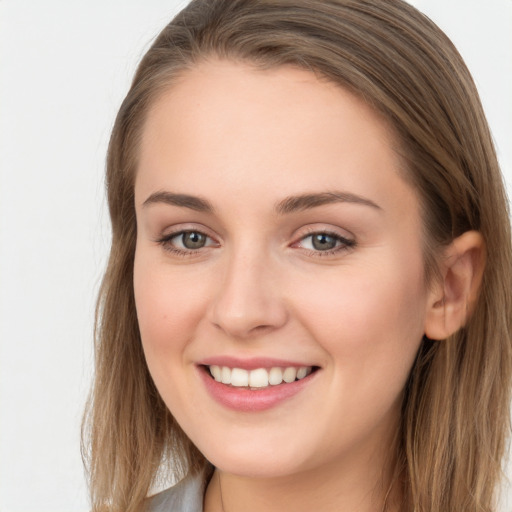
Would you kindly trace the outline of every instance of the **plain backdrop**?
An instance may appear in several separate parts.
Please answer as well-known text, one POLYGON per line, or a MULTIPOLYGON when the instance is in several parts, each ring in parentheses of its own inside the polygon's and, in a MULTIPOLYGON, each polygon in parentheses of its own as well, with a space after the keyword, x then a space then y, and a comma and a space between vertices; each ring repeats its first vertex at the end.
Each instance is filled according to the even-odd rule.
MULTIPOLYGON (((109 229, 103 190, 104 159, 109 132, 136 65, 152 39, 186 1, 166 0, 91 0, 84 2, 65 0, 0 0, 0 419, 0 512, 82 512, 89 509, 79 447, 80 420, 92 372, 92 328, 95 299, 109 244, 109 229)), ((512 0, 417 0, 412 2, 438 23, 455 42, 476 79, 489 120, 510 191, 512 183, 512 0)))

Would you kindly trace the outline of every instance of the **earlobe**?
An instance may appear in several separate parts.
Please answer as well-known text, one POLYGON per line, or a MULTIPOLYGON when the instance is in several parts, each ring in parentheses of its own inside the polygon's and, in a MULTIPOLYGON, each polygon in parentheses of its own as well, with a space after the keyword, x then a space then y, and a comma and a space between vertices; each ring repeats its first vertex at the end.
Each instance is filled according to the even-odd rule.
POLYGON ((485 266, 485 243, 481 234, 476 231, 468 231, 458 237, 445 249, 440 266, 440 281, 433 286, 429 299, 425 320, 425 334, 428 338, 438 340, 444 339, 453 334, 465 325, 473 311, 479 292, 485 266))

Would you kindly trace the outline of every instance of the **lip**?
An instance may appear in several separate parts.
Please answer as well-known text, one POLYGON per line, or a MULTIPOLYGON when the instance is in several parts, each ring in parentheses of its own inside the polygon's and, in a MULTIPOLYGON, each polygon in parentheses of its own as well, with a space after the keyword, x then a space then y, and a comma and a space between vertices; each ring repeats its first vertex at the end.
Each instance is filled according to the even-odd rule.
MULTIPOLYGON (((244 388, 238 388, 218 382, 212 378, 206 366, 217 364, 219 362, 210 362, 206 365, 198 365, 197 369, 207 391, 216 402, 229 409, 240 412, 257 412, 270 409, 291 398, 299 393, 315 379, 318 371, 313 372, 303 379, 264 388, 251 390, 244 388)), ((273 364, 267 365, 270 360, 266 360, 264 364, 258 364, 254 361, 264 361, 263 359, 244 361, 240 365, 240 361, 228 363, 226 358, 214 358, 208 361, 223 361, 219 366, 226 366, 247 369, 267 368, 281 366, 306 366, 282 361, 283 364, 277 364, 275 359, 271 360, 273 364)))

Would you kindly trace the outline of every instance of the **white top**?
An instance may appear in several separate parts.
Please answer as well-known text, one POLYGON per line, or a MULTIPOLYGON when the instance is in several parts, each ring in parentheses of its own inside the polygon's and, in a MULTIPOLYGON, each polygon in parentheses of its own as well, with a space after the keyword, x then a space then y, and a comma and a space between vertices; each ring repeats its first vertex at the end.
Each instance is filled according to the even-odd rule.
POLYGON ((201 473, 200 475, 189 476, 184 479, 174 486, 151 497, 149 512, 203 512, 203 499, 205 490, 204 477, 201 473))

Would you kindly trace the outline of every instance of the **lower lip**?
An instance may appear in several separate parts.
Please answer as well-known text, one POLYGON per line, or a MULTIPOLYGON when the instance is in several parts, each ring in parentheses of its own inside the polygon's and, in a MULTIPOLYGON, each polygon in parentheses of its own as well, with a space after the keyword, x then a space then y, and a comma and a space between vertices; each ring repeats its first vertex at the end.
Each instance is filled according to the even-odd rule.
POLYGON ((217 402, 226 407, 233 410, 243 412, 256 412, 266 410, 274 407, 297 394, 312 381, 317 372, 314 372, 301 380, 297 380, 291 383, 285 383, 275 386, 269 386, 264 388, 251 390, 244 388, 238 388, 218 382, 212 378, 207 368, 200 366, 198 369, 208 392, 217 402))

